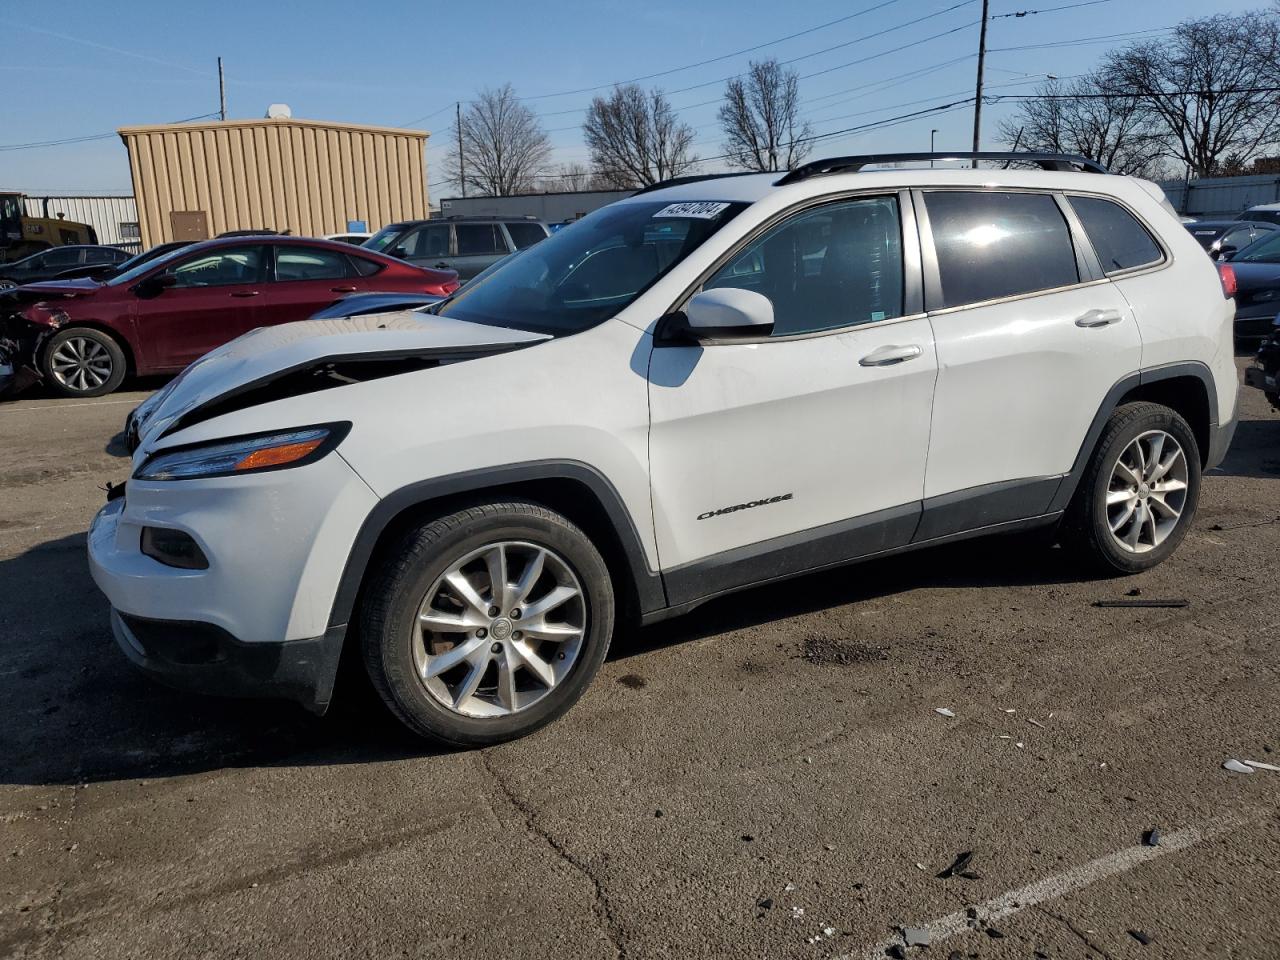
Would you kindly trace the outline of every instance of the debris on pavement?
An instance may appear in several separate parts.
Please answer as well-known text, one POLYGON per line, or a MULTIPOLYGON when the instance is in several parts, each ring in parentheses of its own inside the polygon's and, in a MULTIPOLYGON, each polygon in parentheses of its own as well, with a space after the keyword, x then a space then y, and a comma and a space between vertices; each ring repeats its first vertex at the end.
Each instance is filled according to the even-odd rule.
POLYGON ((803 907, 793 906, 791 909, 791 915, 793 919, 799 919, 803 918, 805 911, 803 907))
POLYGON ((1135 587, 1126 592, 1126 596, 1133 597, 1142 596, 1142 591, 1140 587, 1135 587))
POLYGON ((941 879, 948 879, 967 871, 973 857, 973 851, 965 851, 958 854, 952 863, 940 872, 936 874, 936 878, 941 879))
POLYGON ((1148 945, 1153 942, 1154 938, 1141 930, 1131 929, 1127 931, 1131 937, 1144 946, 1148 945))
POLYGON ((1229 759, 1222 764, 1224 769, 1232 772, 1246 774, 1252 774, 1255 770, 1251 767, 1246 765, 1235 759, 1229 759))
POLYGON ((895 960, 905 960, 906 956, 905 950, 901 945, 893 944, 886 948, 886 956, 895 960))
POLYGON ((928 928, 918 928, 904 927, 902 931, 907 946, 928 946, 931 942, 931 936, 928 928))
POLYGON ((772 898, 765 898, 758 901, 758 905, 761 909, 768 910, 773 909, 774 902, 772 898))
POLYGON ((940 715, 949 718, 953 718, 957 715, 950 709, 945 707, 935 708, 935 712, 940 715))
POLYGON ((1108 608, 1184 608, 1189 606, 1190 600, 1178 598, 1176 599, 1128 599, 1098 600, 1093 602, 1093 607, 1108 608))
POLYGON ((1001 931, 994 927, 987 927, 986 932, 987 936, 992 939, 1003 939, 1006 935, 1001 931))
POLYGON ((1035 719, 1027 718, 1027 722, 1032 725, 1042 729, 1047 729, 1045 725, 1041 722, 1035 719))
POLYGON ((1158 828, 1153 827, 1143 833, 1142 838, 1143 845, 1151 847, 1159 846, 1160 840, 1160 834, 1158 828))
POLYGON ((1280 765, 1276 765, 1270 763, 1251 760, 1245 760, 1244 763, 1252 768, 1276 772, 1280 772, 1280 765))

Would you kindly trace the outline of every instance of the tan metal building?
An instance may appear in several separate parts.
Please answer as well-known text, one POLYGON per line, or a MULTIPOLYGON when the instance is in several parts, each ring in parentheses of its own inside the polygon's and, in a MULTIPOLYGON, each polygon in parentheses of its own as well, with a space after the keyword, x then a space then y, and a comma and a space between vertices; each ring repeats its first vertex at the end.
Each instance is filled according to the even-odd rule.
POLYGON ((307 237, 347 231, 348 221, 364 221, 372 232, 396 220, 428 217, 424 150, 429 133, 403 129, 283 118, 129 127, 118 130, 128 152, 143 246, 179 239, 205 239, 230 230, 273 229, 307 237))

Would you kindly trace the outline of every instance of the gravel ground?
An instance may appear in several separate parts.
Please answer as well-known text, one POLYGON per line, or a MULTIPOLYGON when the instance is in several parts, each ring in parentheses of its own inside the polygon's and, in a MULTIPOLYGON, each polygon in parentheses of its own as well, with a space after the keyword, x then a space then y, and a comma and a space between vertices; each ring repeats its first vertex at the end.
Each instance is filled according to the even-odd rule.
POLYGON ((565 719, 528 739, 478 753, 432 753, 399 729, 358 682, 344 680, 334 710, 318 719, 287 704, 209 699, 170 692, 134 674, 114 646, 84 558, 85 528, 104 497, 98 486, 126 475, 117 430, 139 391, 81 403, 34 397, 0 405, 0 957, 684 957, 883 958, 904 927, 928 927, 934 945, 905 955, 944 958, 1273 958, 1280 955, 1280 771, 1238 775, 1221 769, 1227 757, 1280 762, 1277 674, 1280 453, 1280 420, 1255 390, 1244 390, 1241 426, 1229 460, 1206 478, 1196 526, 1172 561, 1131 580, 1086 580, 1058 552, 1021 538, 976 542, 848 568, 738 595, 621 640, 594 685, 565 719), (1187 598, 1186 609, 1097 609, 1091 604, 1138 588, 1144 598, 1187 598), (968 877, 936 877, 961 851, 973 851, 968 877), (1161 846, 1142 847, 1142 832, 1158 827, 1161 846))

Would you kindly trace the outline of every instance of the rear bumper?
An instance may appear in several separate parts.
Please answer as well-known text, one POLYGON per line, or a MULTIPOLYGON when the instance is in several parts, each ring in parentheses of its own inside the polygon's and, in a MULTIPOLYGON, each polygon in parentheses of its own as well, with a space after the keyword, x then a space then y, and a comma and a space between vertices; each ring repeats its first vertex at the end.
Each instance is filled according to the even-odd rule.
POLYGON ((331 699, 346 626, 331 628, 323 637, 274 643, 242 643, 225 630, 212 624, 189 621, 158 620, 131 616, 112 609, 111 618, 112 629, 118 645, 133 665, 150 677, 170 687, 190 692, 236 697, 277 698, 295 701, 318 715, 325 712, 331 699))

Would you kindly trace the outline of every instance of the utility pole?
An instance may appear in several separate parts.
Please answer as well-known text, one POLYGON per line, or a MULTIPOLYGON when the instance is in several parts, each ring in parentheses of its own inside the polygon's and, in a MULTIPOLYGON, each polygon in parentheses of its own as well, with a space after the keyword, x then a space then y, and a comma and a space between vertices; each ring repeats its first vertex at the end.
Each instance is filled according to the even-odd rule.
POLYGON ((222 57, 218 56, 217 60, 219 84, 220 108, 220 120, 226 121, 226 105, 225 82, 222 57))
MULTIPOLYGON (((976 89, 974 113, 973 144, 972 151, 977 152, 980 148, 981 110, 983 97, 984 67, 988 21, 989 17, 989 0, 983 0, 977 67, 976 89)), ((972 164, 975 169, 978 161, 974 160, 972 164)))
POLYGON ((462 197, 466 198, 465 156, 463 150, 463 138, 461 122, 461 113, 460 102, 457 101, 455 113, 456 120, 455 124, 457 133, 458 145, 459 178, 460 180, 462 197))

